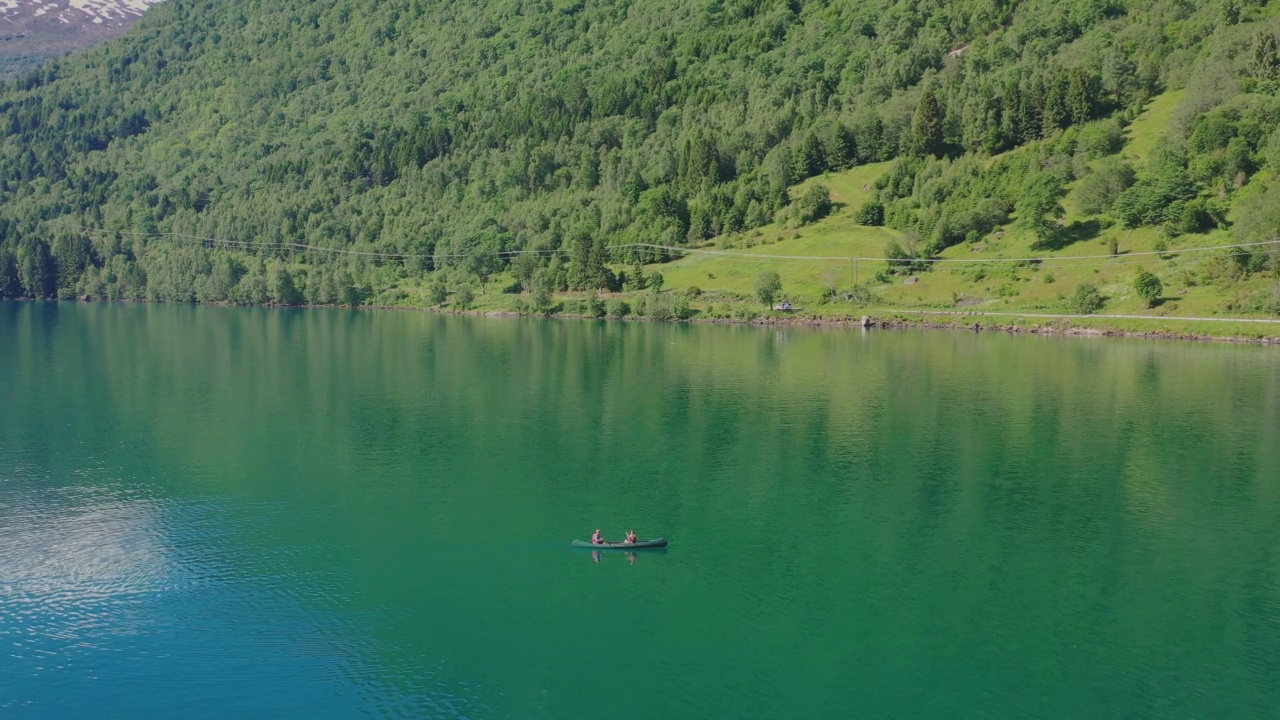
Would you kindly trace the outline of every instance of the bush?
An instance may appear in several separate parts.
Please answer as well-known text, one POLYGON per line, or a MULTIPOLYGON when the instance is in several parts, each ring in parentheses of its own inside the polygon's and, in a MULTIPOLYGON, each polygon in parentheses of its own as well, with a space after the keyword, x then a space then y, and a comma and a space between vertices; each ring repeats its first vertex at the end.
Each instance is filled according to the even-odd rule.
POLYGON ((1160 298, 1163 292, 1163 284, 1157 276, 1144 269, 1140 269, 1135 277, 1133 285, 1135 291, 1144 302, 1147 308, 1152 307, 1160 298))
POLYGON ((1076 154, 1089 160, 1093 160, 1114 154, 1124 146, 1123 128, 1116 118, 1087 125, 1081 129, 1077 137, 1076 154))
POLYGON ((1103 163, 1095 170, 1082 178, 1077 184, 1073 194, 1077 207, 1082 214, 1093 215, 1109 212, 1119 196, 1134 184, 1136 177, 1134 170, 1126 161, 1113 159, 1103 163))
POLYGON ((663 321, 672 319, 674 315, 671 301, 669 297, 654 291, 647 300, 645 304, 645 316, 650 319, 663 321))
POLYGON ((794 216, 800 224, 807 224, 821 219, 829 215, 832 207, 829 188, 821 183, 814 183, 796 203, 794 216))
POLYGON ((475 300, 475 296, 474 291, 470 284, 464 284, 457 290, 455 299, 457 307, 464 310, 471 308, 475 300))
POLYGON ((671 307, 671 312, 675 319, 684 320, 689 319, 694 313, 688 295, 679 295, 674 298, 671 307))
POLYGON ((850 302, 860 305, 870 305, 875 303, 878 299, 873 290, 869 284, 858 284, 851 287, 848 296, 850 302))
POLYGON ((691 286, 685 290, 685 296, 691 299, 700 297, 704 292, 697 286, 691 286))
POLYGON ((429 287, 429 295, 430 301, 433 306, 441 306, 446 302, 448 295, 447 287, 442 273, 437 272, 433 275, 433 279, 429 287))
POLYGON ((1092 283, 1081 283, 1076 289, 1069 301, 1071 311, 1077 314, 1092 314, 1101 310, 1105 302, 1097 287, 1092 283))
POLYGON ((581 304, 581 313, 588 316, 598 318, 604 317, 606 313, 605 303, 601 300, 595 290, 590 290, 581 304))
POLYGON ((631 308, 627 302, 620 298, 611 298, 605 304, 605 313, 608 317, 615 318, 621 318, 625 317, 631 313, 631 308))
POLYGON ((878 201, 873 199, 863 204, 859 209, 855 215, 855 222, 861 225, 870 226, 883 226, 885 223, 885 208, 883 204, 878 201))

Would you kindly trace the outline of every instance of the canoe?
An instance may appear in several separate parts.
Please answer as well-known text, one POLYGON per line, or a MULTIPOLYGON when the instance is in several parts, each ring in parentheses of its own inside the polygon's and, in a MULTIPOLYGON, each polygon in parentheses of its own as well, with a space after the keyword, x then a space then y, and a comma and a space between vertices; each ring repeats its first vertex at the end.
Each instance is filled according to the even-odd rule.
POLYGON ((630 550, 660 548, 665 548, 668 544, 666 539, 662 538, 647 540, 640 539, 635 543, 611 542, 603 544, 594 544, 590 542, 574 540, 571 547, 600 550, 630 550))

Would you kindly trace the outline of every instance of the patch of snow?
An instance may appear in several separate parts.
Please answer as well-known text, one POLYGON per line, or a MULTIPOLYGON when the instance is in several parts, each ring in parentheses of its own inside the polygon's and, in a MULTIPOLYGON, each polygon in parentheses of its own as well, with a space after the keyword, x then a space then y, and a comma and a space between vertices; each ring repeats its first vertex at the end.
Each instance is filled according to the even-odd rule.
POLYGON ((113 25, 130 24, 144 13, 152 5, 157 4, 163 0, 69 0, 65 2, 31 2, 27 0, 0 0, 0 18, 12 20, 50 15, 67 24, 80 24, 90 20, 96 24, 109 23, 113 25))

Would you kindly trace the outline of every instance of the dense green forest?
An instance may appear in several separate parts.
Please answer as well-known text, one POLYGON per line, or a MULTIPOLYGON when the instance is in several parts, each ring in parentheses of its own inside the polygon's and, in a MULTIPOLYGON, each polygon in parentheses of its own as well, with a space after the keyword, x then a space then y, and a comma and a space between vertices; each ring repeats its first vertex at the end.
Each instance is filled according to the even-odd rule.
MULTIPOLYGON (((1061 199, 1069 182, 1076 205, 1130 227, 1154 226, 1171 239, 1227 226, 1239 193, 1250 209, 1231 230, 1241 243, 1274 240, 1280 230, 1280 192, 1267 186, 1280 162, 1279 4, 1253 0, 718 0, 633 2, 484 0, 171 0, 154 8, 127 36, 8 82, 0 91, 0 297, 80 297, 188 302, 360 304, 384 288, 434 272, 482 291, 500 273, 518 290, 619 289, 632 266, 666 259, 667 251, 635 245, 691 246, 774 222, 804 224, 833 211, 825 190, 790 191, 808 177, 893 160, 864 206, 846 209, 866 225, 885 225, 901 233, 885 252, 898 269, 1016 221, 1035 233, 1044 249, 1064 242, 1061 199), (1172 132, 1137 166, 1116 156, 1125 126, 1157 93, 1185 87, 1172 132)), ((1241 274, 1280 271, 1275 252, 1234 253, 1241 274)))

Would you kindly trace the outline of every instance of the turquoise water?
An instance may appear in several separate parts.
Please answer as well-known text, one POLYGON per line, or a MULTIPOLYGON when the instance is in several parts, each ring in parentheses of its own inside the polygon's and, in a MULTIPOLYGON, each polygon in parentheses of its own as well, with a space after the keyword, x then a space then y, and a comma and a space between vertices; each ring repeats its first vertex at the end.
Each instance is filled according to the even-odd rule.
POLYGON ((944 332, 874 332, 445 317, 419 313, 0 303, 0 718, 709 718, 1265 718, 1280 708, 1280 356, 1275 349, 1207 344, 1018 337, 944 332), (567 546, 596 529, 670 538, 668 552, 594 556, 567 546))

